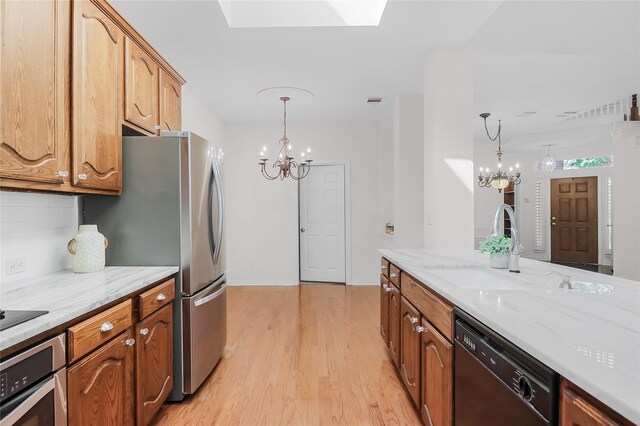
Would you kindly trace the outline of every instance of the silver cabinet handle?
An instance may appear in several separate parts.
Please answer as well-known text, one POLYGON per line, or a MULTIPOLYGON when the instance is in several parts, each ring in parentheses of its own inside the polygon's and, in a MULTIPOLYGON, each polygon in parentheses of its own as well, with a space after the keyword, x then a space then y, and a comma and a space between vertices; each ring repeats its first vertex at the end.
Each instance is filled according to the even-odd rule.
POLYGON ((78 179, 81 180, 86 180, 88 176, 87 175, 87 174, 82 173, 78 175, 78 179))
POLYGON ((410 323, 414 324, 418 322, 418 318, 416 317, 409 317, 409 319, 410 323))
POLYGON ((160 125, 154 125, 154 129, 157 130, 161 129, 160 128, 160 125))
POLYGON ((113 330, 114 326, 111 322, 107 321, 108 322, 103 323, 100 329, 101 332, 107 332, 113 330))
POLYGON ((398 276, 394 273, 391 273, 390 276, 390 278, 395 278, 398 276))
POLYGON ((126 339, 124 343, 129 346, 133 346, 135 343, 135 339, 131 338, 127 339, 126 339))
POLYGON ((157 301, 164 301, 166 298, 166 296, 162 293, 160 293, 156 298, 157 301))
POLYGON ((388 293, 392 291, 392 290, 391 286, 389 286, 385 284, 383 286, 384 291, 388 293))
POLYGON ((67 170, 62 170, 57 172, 57 175, 61 177, 66 177, 70 174, 69 173, 67 170))
POLYGON ((381 270, 383 270, 387 269, 386 265, 381 265, 381 270))
POLYGON ((144 328, 140 330, 140 334, 144 336, 146 336, 149 332, 148 328, 144 328))
POLYGON ((422 333, 426 331, 426 328, 421 326, 417 326, 416 325, 415 330, 418 333, 422 333))

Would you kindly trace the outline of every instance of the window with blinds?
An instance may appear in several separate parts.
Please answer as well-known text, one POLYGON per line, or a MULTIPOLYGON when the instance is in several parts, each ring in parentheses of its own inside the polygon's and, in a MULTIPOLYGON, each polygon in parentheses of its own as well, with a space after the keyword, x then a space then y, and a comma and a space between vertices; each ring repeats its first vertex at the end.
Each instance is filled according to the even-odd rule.
POLYGON ((545 244, 546 243, 544 221, 544 204, 543 183, 540 179, 535 181, 534 192, 535 228, 535 242, 534 251, 546 251, 545 244))
POLYGON ((605 254, 612 254, 612 233, 613 229, 612 212, 612 177, 608 176, 606 178, 606 224, 605 237, 606 245, 605 254))

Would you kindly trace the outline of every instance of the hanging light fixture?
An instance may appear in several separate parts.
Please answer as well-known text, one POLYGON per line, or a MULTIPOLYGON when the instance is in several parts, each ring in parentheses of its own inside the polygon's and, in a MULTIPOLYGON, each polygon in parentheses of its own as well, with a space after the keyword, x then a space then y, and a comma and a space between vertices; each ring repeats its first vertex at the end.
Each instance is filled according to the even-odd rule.
POLYGON ((261 167, 261 171, 264 177, 269 180, 274 180, 278 178, 281 180, 290 177, 295 180, 300 180, 307 176, 310 170, 312 161, 311 156, 311 149, 309 148, 301 153, 301 163, 296 162, 291 155, 292 147, 287 136, 287 132, 286 113, 287 103, 291 98, 287 96, 283 96, 279 98, 283 103, 283 120, 284 134, 280 141, 280 150, 276 160, 271 167, 277 169, 278 174, 272 175, 268 173, 266 165, 269 160, 266 156, 267 147, 263 146, 260 156, 259 164, 261 167))
POLYGON ((543 171, 549 173, 553 172, 556 168, 557 164, 556 165, 556 160, 551 156, 550 151, 550 146, 552 145, 548 145, 547 155, 544 158, 541 163, 541 167, 543 171))
POLYGON ((491 137, 488 131, 486 120, 492 114, 488 113, 479 114, 484 120, 485 129, 488 137, 492 141, 498 140, 498 149, 496 152, 498 158, 497 171, 492 173, 489 168, 480 167, 480 172, 478 176, 478 186, 483 187, 492 187, 496 189, 500 192, 510 184, 517 185, 521 183, 519 164, 515 164, 515 173, 513 167, 509 167, 508 171, 502 171, 502 158, 503 152, 501 148, 501 121, 499 120, 498 130, 495 137, 491 137))

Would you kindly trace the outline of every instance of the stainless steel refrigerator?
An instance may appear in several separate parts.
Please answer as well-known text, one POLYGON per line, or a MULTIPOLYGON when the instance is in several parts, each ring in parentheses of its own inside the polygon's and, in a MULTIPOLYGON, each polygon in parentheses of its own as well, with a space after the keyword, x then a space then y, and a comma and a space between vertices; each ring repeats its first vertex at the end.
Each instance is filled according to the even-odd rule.
POLYGON ((123 138, 123 190, 121 196, 86 196, 83 201, 84 223, 97 225, 110 242, 106 255, 107 265, 150 265, 179 265, 180 269, 176 281, 176 297, 174 301, 174 388, 169 399, 177 402, 187 394, 194 393, 212 371, 222 355, 226 342, 226 298, 225 253, 223 240, 224 218, 224 203, 220 168, 216 158, 218 150, 213 143, 189 132, 171 132, 159 137, 129 136, 123 138))

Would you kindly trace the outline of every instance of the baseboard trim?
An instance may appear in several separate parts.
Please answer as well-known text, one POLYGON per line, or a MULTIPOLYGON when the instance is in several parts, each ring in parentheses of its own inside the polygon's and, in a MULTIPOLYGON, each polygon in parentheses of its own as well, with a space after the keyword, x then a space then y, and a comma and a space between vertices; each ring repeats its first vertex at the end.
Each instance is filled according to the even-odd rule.
POLYGON ((379 286, 379 280, 377 277, 376 279, 368 280, 353 280, 347 285, 360 286, 379 286))

